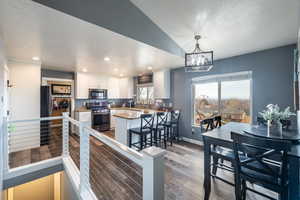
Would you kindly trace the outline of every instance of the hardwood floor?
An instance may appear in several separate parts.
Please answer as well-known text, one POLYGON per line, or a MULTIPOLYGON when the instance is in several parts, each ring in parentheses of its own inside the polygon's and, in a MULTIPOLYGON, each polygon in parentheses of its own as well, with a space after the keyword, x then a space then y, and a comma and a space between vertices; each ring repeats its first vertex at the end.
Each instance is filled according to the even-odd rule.
POLYGON ((10 168, 14 168, 41 161, 60 156, 62 153, 62 127, 56 127, 51 130, 51 136, 49 139, 49 143, 50 144, 39 147, 15 152, 9 153, 9 164, 10 168))
MULTIPOLYGON (((99 200, 142 200, 142 169, 137 165, 109 147, 105 145, 93 137, 91 137, 90 166, 90 179, 92 188, 99 200)), ((165 176, 165 200, 202 200, 204 195, 203 186, 204 175, 203 164, 203 150, 201 146, 196 145, 185 142, 181 142, 167 147, 165 176)), ((14 153, 10 155, 11 161, 11 165, 15 166, 20 165, 20 161, 26 164, 37 161, 42 157, 44 158, 55 153, 51 154, 51 150, 55 144, 51 145, 48 150, 45 146, 40 149, 14 153)), ((212 187, 211 200, 231 200, 235 199, 233 187, 217 180, 212 180, 212 187)), ((79 137, 71 134, 70 141, 70 154, 79 168, 79 137)), ((218 175, 230 180, 233 178, 230 172, 223 172, 219 170, 218 175)), ((247 200, 262 200, 265 198, 249 193, 247 195, 247 200)), ((61 146, 61 141, 59 141, 59 133, 55 136, 57 146, 61 146)), ((105 134, 113 138, 114 132, 106 132, 105 134)))

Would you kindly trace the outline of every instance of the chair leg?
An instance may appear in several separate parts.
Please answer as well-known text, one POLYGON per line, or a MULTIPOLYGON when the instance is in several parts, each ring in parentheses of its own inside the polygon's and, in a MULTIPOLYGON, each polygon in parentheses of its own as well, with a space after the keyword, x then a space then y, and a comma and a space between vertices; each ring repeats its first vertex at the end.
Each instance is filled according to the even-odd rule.
POLYGON ((177 142, 179 142, 179 127, 177 123, 176 128, 176 132, 177 138, 177 142))
POLYGON ((133 147, 132 146, 132 133, 133 132, 129 131, 129 148, 133 147))
POLYGON ((154 141, 157 148, 158 145, 158 133, 156 129, 154 132, 154 141))
POLYGON ((142 150, 143 148, 143 137, 141 133, 139 136, 139 141, 140 139, 139 143, 140 141, 140 146, 139 150, 142 150))
POLYGON ((240 176, 239 178, 237 174, 235 174, 235 194, 236 200, 241 200, 242 196, 241 195, 241 183, 240 176))
POLYGON ((218 166, 218 161, 219 159, 215 157, 213 157, 213 165, 212 174, 215 175, 216 175, 217 171, 217 167, 218 169, 217 164, 218 166))
POLYGON ((246 200, 246 186, 247 188, 246 181, 244 180, 242 180, 242 191, 241 189, 242 196, 241 194, 242 198, 241 196, 242 200, 246 200))
POLYGON ((165 150, 167 147, 167 146, 168 132, 167 134, 164 130, 163 141, 165 150))
POLYGON ((288 199, 288 188, 286 187, 279 195, 279 200, 283 200, 288 199))
POLYGON ((150 137, 150 145, 153 146, 153 132, 151 130, 150 137))
POLYGON ((167 130, 167 135, 169 140, 170 138, 170 143, 172 147, 173 144, 173 135, 172 131, 170 131, 169 127, 167 130))

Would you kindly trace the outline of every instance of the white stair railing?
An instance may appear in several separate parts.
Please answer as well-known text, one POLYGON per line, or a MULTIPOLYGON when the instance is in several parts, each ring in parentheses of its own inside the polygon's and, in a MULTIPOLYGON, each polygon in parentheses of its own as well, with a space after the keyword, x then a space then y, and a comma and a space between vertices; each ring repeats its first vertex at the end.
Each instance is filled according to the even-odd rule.
POLYGON ((91 128, 86 124, 75 120, 68 116, 68 113, 64 113, 63 116, 57 117, 52 117, 29 120, 23 120, 7 122, 7 119, 4 119, 3 134, 4 132, 4 172, 7 172, 8 178, 23 174, 30 173, 37 169, 41 169, 61 162, 65 165, 65 169, 69 168, 77 174, 74 178, 76 186, 82 199, 97 199, 92 191, 90 183, 90 136, 94 137, 104 144, 141 166, 143 170, 143 200, 164 200, 164 156, 167 152, 165 150, 155 147, 151 147, 139 152, 136 151, 97 131, 91 128), (27 129, 28 124, 33 122, 39 124, 39 122, 51 120, 56 120, 58 119, 62 119, 62 155, 53 159, 46 160, 33 164, 29 164, 19 168, 11 170, 9 166, 10 141, 11 139, 9 134, 14 133, 18 129, 10 130, 12 124, 20 124, 25 125, 27 129), (79 128, 80 136, 80 171, 76 166, 70 155, 69 144, 69 125, 71 124, 79 128), (66 167, 67 165, 71 167, 66 167))
MULTIPOLYGON (((143 168, 143 200, 164 200, 164 156, 166 153, 166 151, 160 148, 154 147, 147 148, 140 152, 138 152, 132 149, 89 127, 85 123, 81 123, 71 118, 64 114, 64 118, 71 122, 73 124, 79 127, 80 133, 80 193, 82 197, 86 196, 85 194, 89 192, 91 189, 89 178, 89 173, 90 165, 89 167, 90 157, 90 136, 93 136, 100 141, 139 165, 143 168)), ((64 127, 68 125, 68 123, 64 123, 64 127)))

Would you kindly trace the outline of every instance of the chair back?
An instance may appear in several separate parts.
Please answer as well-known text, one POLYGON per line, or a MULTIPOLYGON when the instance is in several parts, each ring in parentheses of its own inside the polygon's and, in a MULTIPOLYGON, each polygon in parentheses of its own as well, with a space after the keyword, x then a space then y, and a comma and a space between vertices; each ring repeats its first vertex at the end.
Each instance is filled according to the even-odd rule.
POLYGON ((171 113, 171 122, 176 123, 180 122, 179 121, 180 115, 180 110, 172 110, 171 113))
POLYGON ((215 127, 214 122, 214 118, 205 118, 207 119, 203 119, 200 123, 201 127, 202 130, 203 125, 206 125, 205 131, 208 131, 208 129, 213 130, 215 127))
POLYGON ((219 116, 215 116, 214 119, 214 127, 217 128, 222 126, 222 119, 221 115, 217 115, 219 116))
POLYGON ((152 114, 143 114, 140 116, 141 120, 141 127, 140 125, 141 132, 146 131, 152 131, 153 127, 154 117, 152 114))
POLYGON ((160 127, 167 123, 168 117, 168 112, 157 112, 156 115, 156 128, 160 127))
POLYGON ((291 149, 291 142, 282 140, 271 140, 266 138, 262 138, 253 136, 238 134, 240 133, 231 132, 231 138, 233 141, 233 146, 235 157, 235 166, 236 172, 238 176, 244 173, 241 168, 254 171, 271 176, 273 178, 280 181, 276 182, 281 186, 285 186, 287 183, 288 161, 287 159, 288 153, 291 149))

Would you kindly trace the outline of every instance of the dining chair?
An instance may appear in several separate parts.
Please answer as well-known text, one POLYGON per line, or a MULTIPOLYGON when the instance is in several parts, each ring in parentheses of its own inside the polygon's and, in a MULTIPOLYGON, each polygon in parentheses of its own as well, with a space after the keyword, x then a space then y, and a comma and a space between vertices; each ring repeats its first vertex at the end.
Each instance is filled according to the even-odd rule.
POLYGON ((142 114, 140 117, 140 127, 134 128, 129 129, 129 147, 131 148, 132 146, 138 148, 138 150, 141 150, 149 145, 152 146, 153 142, 152 140, 153 136, 153 130, 154 116, 151 114, 142 114), (139 141, 137 142, 133 142, 132 139, 133 134, 138 135, 139 137, 139 141), (149 136, 150 134, 150 138, 149 136), (149 141, 150 139, 150 143, 149 141))
POLYGON ((153 133, 154 131, 153 137, 154 143, 157 147, 159 142, 160 144, 161 142, 162 141, 163 141, 165 149, 167 146, 167 142, 169 131, 169 129, 168 129, 164 126, 167 122, 168 116, 168 112, 157 112, 156 115, 156 121, 153 127, 153 133))
MULTIPOLYGON (((212 151, 212 157, 213 161, 212 168, 212 173, 215 177, 217 173, 217 169, 219 168, 232 172, 234 172, 232 165, 232 163, 234 160, 234 154, 233 150, 215 145, 214 144, 212 151), (226 165, 224 164, 224 160, 225 160, 231 163, 226 165)), ((221 115, 220 115, 213 117, 214 120, 213 125, 214 123, 214 128, 218 128, 222 126, 222 119, 221 115)))
POLYGON ((200 122, 200 126, 202 132, 204 129, 206 133, 208 130, 213 130, 214 128, 214 118, 212 117, 213 118, 208 118, 204 119, 200 122), (203 127, 206 126, 206 128, 203 127))
POLYGON ((245 200, 247 190, 251 191, 269 199, 276 200, 277 198, 272 197, 247 186, 247 182, 266 188, 279 194, 280 200, 284 200, 288 199, 288 189, 289 185, 288 180, 288 153, 291 149, 291 142, 283 140, 273 140, 269 139, 239 134, 240 133, 231 132, 231 138, 233 141, 233 146, 235 158, 234 160, 236 183, 235 187, 236 199, 241 200, 245 200), (239 153, 243 151, 243 155, 239 153))

